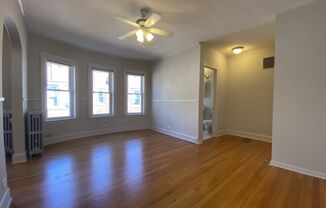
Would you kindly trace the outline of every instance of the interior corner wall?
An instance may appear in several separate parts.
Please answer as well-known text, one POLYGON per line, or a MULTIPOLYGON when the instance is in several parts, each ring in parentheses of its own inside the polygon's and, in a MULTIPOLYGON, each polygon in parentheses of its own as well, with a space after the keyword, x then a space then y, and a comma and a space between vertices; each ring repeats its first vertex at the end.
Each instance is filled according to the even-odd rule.
POLYGON ((102 134, 120 131, 124 131, 150 128, 151 124, 151 104, 150 100, 151 94, 151 63, 147 61, 142 61, 124 58, 107 54, 100 53, 84 49, 59 41, 38 35, 30 34, 29 37, 29 78, 28 82, 29 106, 29 110, 42 110, 41 101, 41 53, 44 52, 57 56, 77 61, 77 93, 76 97, 77 109, 77 119, 53 122, 45 122, 45 142, 46 144, 93 135, 102 134), (89 98, 88 81, 88 69, 89 63, 115 68, 115 92, 114 97, 115 115, 111 117, 89 117, 89 107, 88 102, 89 98), (126 116, 124 113, 124 70, 144 71, 147 73, 146 90, 146 115, 134 116, 126 116))
POLYGON ((199 100, 200 62, 200 48, 199 44, 192 47, 160 59, 155 62, 152 77, 152 128, 157 131, 189 141, 194 143, 198 143, 199 100))
POLYGON ((227 92, 228 106, 227 104, 228 131, 238 133, 256 135, 261 135, 270 140, 272 136, 273 99, 274 77, 274 68, 263 69, 263 59, 269 57, 274 56, 274 45, 266 45, 266 46, 248 51, 237 55, 231 55, 228 57, 227 92))
POLYGON ((201 43, 201 65, 202 71, 206 64, 213 66, 217 68, 217 88, 216 93, 217 91, 216 100, 215 102, 216 106, 215 117, 217 117, 217 121, 215 129, 218 129, 216 134, 220 134, 224 132, 228 129, 227 106, 227 75, 228 61, 227 56, 219 52, 211 47, 209 43, 201 43))
MULTIPOLYGON (((27 35, 25 26, 22 14, 17 1, 9 0, 0 0, 0 27, 1 25, 0 33, 0 48, 1 46, 0 55, 0 96, 3 96, 2 87, 3 83, 2 79, 2 61, 3 53, 2 55, 3 37, 3 28, 5 17, 9 16, 12 18, 16 25, 20 36, 22 48, 22 57, 23 67, 22 71, 26 76, 27 64, 27 35)), ((0 207, 8 207, 10 202, 10 194, 9 189, 7 186, 6 167, 5 163, 3 138, 3 134, 0 134, 0 182, 1 186, 0 187, 0 203, 1 201, 0 207)), ((3 103, 0 103, 0 117, 2 117, 3 103)), ((3 128, 2 119, 1 118, 0 127, 0 132, 3 132, 3 128)), ((25 93, 22 98, 24 100, 25 93)), ((23 143, 23 147, 25 146, 23 143)), ((17 84, 20 85, 20 83, 17 84)))
POLYGON ((325 53, 326 43, 325 39, 326 35, 326 29, 325 25, 326 15, 326 1, 320 0, 276 15, 276 63, 275 82, 274 105, 273 130, 272 163, 276 164, 283 167, 324 178, 326 179, 326 164, 325 160, 326 156, 326 139, 325 135, 326 123, 326 98, 325 94, 326 90, 326 70, 325 53))

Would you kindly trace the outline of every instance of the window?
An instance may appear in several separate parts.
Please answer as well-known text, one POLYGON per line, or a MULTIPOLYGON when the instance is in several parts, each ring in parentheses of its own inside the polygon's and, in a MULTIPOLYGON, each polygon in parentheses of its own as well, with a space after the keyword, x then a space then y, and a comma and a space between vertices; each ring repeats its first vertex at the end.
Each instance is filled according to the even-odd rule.
POLYGON ((48 55, 43 58, 45 78, 44 89, 44 100, 45 116, 47 121, 56 120, 62 120, 75 118, 76 114, 75 107, 75 64, 69 63, 65 60, 60 60, 60 58, 52 58, 48 55))
POLYGON ((126 107, 126 111, 128 115, 136 114, 134 115, 144 114, 144 90, 145 78, 144 74, 132 73, 127 73, 126 76, 127 100, 126 107))
POLYGON ((92 116, 96 116, 113 115, 113 75, 114 77, 113 71, 111 71, 102 67, 91 65, 90 69, 91 73, 91 85, 90 83, 91 89, 91 114, 92 116))

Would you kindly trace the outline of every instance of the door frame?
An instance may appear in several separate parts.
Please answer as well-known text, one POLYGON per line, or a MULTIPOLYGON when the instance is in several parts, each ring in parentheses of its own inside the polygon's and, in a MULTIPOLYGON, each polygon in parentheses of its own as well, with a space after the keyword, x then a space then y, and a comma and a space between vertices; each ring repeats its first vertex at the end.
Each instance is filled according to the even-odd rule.
POLYGON ((201 82, 200 93, 200 100, 199 107, 200 105, 199 112, 200 113, 199 120, 199 135, 200 143, 204 141, 218 136, 218 114, 217 110, 218 102, 217 103, 218 95, 218 77, 219 75, 218 70, 219 72, 218 67, 208 63, 203 63, 201 73, 201 79, 200 84, 201 82), (213 89, 213 107, 212 112, 213 116, 212 123, 212 137, 208 138, 205 139, 203 135, 203 113, 204 107, 203 103, 204 99, 204 77, 205 67, 214 71, 214 83, 212 87, 213 89))

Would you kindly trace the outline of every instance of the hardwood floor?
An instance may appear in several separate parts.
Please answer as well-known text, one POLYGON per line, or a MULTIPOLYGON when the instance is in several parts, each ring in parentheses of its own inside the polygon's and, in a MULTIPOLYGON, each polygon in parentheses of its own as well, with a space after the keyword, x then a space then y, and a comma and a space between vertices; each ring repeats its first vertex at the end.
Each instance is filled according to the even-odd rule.
POLYGON ((86 138, 53 145, 47 146, 43 157, 38 157, 24 164, 7 166, 9 184, 13 197, 13 207, 44 207, 48 208, 91 207, 176 207, 180 208, 197 207, 223 207, 234 208, 238 207, 259 208, 275 207, 294 208, 304 207, 319 208, 326 207, 326 181, 273 167, 268 164, 271 156, 271 144, 232 136, 225 136, 207 141, 202 145, 194 145, 165 135, 150 131, 133 131, 86 138))

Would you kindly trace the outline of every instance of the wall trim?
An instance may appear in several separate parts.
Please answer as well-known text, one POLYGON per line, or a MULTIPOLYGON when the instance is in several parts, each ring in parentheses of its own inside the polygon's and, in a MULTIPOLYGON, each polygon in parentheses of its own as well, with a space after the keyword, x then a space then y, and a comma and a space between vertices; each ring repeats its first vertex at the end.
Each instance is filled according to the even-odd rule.
POLYGON ((218 130, 218 132, 216 136, 216 137, 220 137, 226 135, 227 134, 227 130, 218 130))
POLYGON ((228 129, 229 130, 225 130, 221 136, 226 134, 236 136, 242 137, 255 140, 267 142, 272 143, 272 136, 265 135, 253 133, 241 131, 228 129))
POLYGON ((27 161, 26 153, 15 153, 17 154, 13 154, 12 157, 12 164, 16 164, 23 163, 27 161))
POLYGON ((316 171, 303 168, 297 166, 284 163, 274 161, 270 161, 270 165, 276 167, 284 169, 295 172, 306 175, 318 178, 325 180, 326 180, 326 173, 324 173, 316 171))
POLYGON ((112 133, 129 131, 138 130, 143 130, 150 129, 150 126, 148 125, 142 125, 138 126, 125 126, 110 128, 100 129, 88 131, 83 131, 69 134, 45 138, 45 145, 48 145, 62 142, 72 140, 81 138, 85 137, 101 135, 112 133))
POLYGON ((200 143, 197 138, 196 138, 192 136, 188 135, 178 132, 169 130, 164 128, 158 127, 152 127, 151 129, 154 131, 171 136, 172 137, 173 137, 189 142, 196 144, 200 144, 200 143))
POLYGON ((11 206, 12 198, 10 195, 10 189, 8 188, 6 188, 3 196, 0 202, 0 208, 9 208, 11 206))

